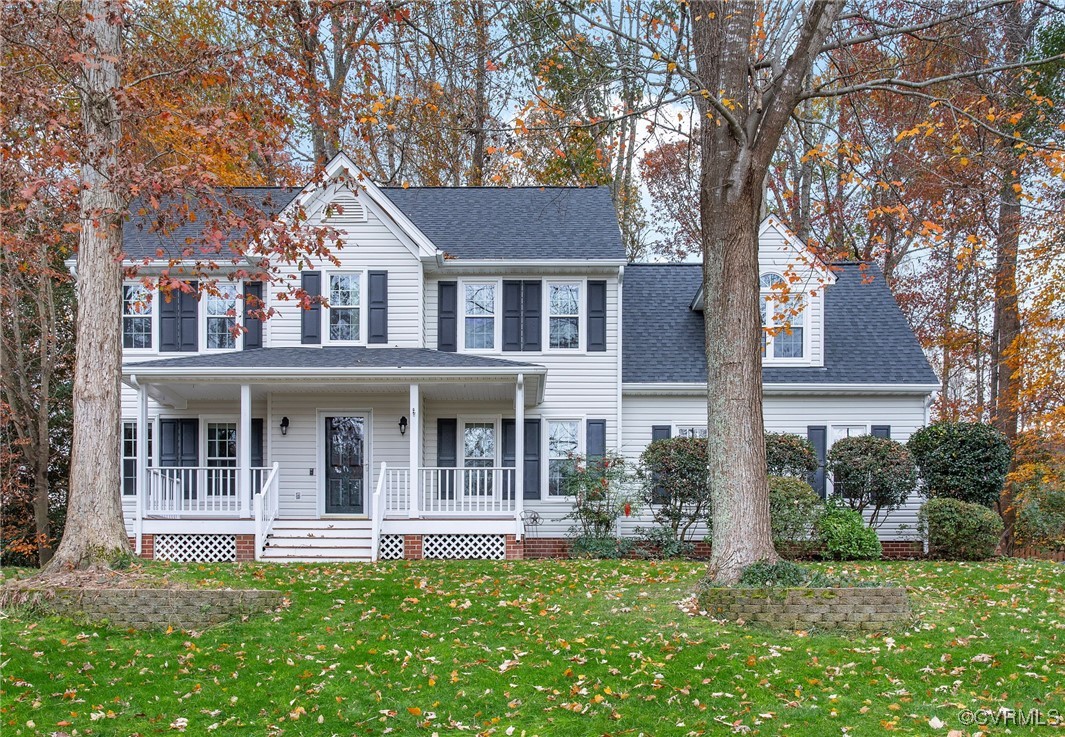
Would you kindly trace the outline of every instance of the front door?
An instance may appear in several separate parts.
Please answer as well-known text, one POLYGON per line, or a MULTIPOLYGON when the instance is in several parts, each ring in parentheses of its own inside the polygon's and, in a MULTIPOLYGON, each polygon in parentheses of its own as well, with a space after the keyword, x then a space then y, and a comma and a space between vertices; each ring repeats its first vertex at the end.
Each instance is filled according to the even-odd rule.
POLYGON ((326 416, 325 421, 325 513, 330 514, 364 514, 365 476, 366 417, 361 416, 326 416))

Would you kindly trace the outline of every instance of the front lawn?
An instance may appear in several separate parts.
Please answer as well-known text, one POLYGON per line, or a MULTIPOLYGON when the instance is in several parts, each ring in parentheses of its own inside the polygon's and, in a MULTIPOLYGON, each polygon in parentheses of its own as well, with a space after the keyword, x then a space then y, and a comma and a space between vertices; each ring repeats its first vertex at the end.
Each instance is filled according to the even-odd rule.
POLYGON ((957 715, 965 708, 1065 709, 1065 565, 1011 560, 986 564, 905 562, 837 566, 856 576, 876 576, 908 585, 921 626, 889 636, 781 634, 684 616, 675 605, 703 572, 699 563, 626 561, 428 562, 369 565, 148 565, 150 572, 217 585, 283 589, 288 600, 284 611, 197 634, 126 632, 9 612, 2 624, 2 734, 198 734, 343 735, 480 733, 505 735, 826 734, 931 733, 965 728, 957 715))

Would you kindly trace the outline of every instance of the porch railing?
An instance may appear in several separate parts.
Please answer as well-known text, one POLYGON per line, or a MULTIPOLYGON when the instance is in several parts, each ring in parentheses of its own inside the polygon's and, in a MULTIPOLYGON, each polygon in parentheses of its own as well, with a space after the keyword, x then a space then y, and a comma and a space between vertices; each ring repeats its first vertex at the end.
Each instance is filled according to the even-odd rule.
POLYGON ((371 562, 378 562, 380 549, 380 538, 381 526, 385 511, 385 505, 383 493, 388 475, 387 463, 382 461, 378 482, 373 493, 371 509, 372 520, 371 527, 371 562))
MULTIPOLYGON (((148 486, 144 509, 145 516, 229 516, 233 517, 250 516, 250 500, 240 493, 240 472, 236 467, 153 467, 148 469, 148 486)), ((271 468, 256 467, 251 469, 251 490, 262 489, 271 468)))
POLYGON ((471 514, 476 515, 513 515, 516 510, 515 489, 515 469, 495 467, 485 468, 464 468, 425 467, 419 469, 420 479, 420 509, 423 516, 471 514))
POLYGON ((260 561, 263 550, 279 511, 279 464, 275 462, 260 486, 251 488, 256 489, 253 499, 253 505, 255 525, 255 559, 260 561))
POLYGON ((410 470, 406 468, 387 468, 382 464, 381 477, 384 481, 383 494, 385 503, 384 508, 388 513, 399 516, 407 516, 410 506, 410 470))

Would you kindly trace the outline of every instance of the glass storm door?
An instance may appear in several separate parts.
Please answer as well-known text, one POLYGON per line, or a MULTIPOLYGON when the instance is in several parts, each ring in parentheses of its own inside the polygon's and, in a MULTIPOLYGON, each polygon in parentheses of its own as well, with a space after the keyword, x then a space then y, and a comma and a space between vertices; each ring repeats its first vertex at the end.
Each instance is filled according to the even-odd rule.
POLYGON ((364 514, 365 460, 365 438, 366 420, 363 416, 325 417, 325 512, 329 514, 364 514))

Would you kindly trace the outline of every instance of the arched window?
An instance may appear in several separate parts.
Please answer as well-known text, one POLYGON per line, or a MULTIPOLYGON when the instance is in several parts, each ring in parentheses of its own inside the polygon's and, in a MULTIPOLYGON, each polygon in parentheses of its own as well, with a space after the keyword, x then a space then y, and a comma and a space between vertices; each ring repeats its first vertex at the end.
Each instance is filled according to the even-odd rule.
POLYGON ((763 329, 762 352, 763 358, 791 360, 804 358, 804 346, 805 310, 799 295, 790 295, 783 304, 779 298, 780 288, 787 283, 780 274, 770 272, 760 275, 760 295, 759 306, 763 329), (771 328, 779 328, 775 335, 769 334, 771 328))

